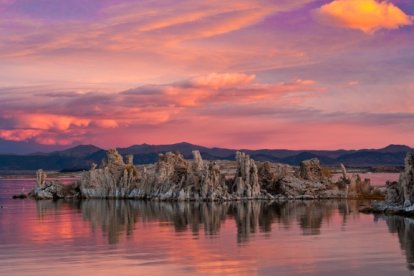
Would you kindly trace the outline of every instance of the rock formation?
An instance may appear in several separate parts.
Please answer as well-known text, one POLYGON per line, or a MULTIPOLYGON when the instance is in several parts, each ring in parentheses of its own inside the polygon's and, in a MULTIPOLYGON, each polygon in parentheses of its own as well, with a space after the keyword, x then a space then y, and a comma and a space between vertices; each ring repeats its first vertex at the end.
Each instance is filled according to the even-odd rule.
POLYGON ((345 181, 348 179, 347 175, 347 171, 345 166, 343 166, 345 165, 341 163, 340 165, 342 176, 342 180, 346 180, 345 181))
POLYGON ((259 165, 258 169, 259 181, 262 189, 271 194, 276 194, 280 193, 280 180, 285 177, 294 175, 294 170, 291 166, 277 163, 264 162, 263 164, 259 165))
MULTIPOLYGON (((169 201, 221 201, 251 199, 276 199, 280 200, 295 199, 342 198, 347 197, 345 186, 340 184, 344 182, 349 183, 350 191, 358 198, 362 195, 369 195, 372 191, 371 187, 367 181, 362 182, 359 178, 344 179, 338 183, 333 182, 325 176, 318 160, 314 159, 301 162, 300 168, 296 170, 291 166, 266 162, 262 163, 257 163, 246 154, 241 152, 237 152, 234 170, 234 175, 229 175, 225 168, 220 167, 220 162, 214 161, 204 162, 199 151, 193 151, 193 160, 187 160, 178 152, 159 153, 159 160, 154 164, 143 167, 134 167, 132 154, 124 158, 114 149, 108 151, 100 167, 93 163, 89 171, 83 173, 79 181, 71 185, 62 185, 55 181, 47 182, 45 173, 40 170, 37 175, 37 185, 30 194, 37 199, 50 199, 74 197, 85 198, 115 198, 169 201)), ((413 192, 411 190, 407 190, 409 195, 413 192)))
POLYGON ((401 173, 400 176, 399 182, 402 188, 404 203, 403 201, 404 207, 408 207, 412 205, 414 202, 414 155, 410 153, 406 155, 405 162, 405 168, 404 172, 401 173))
POLYGON ((77 182, 70 185, 63 185, 57 181, 47 181, 47 177, 46 173, 42 170, 38 170, 36 173, 36 185, 34 189, 30 192, 28 196, 37 199, 53 199, 68 198, 79 197, 77 186, 77 182))
POLYGON ((387 182, 386 186, 385 197, 385 202, 376 203, 371 207, 362 209, 361 212, 372 212, 376 213, 397 214, 410 216, 414 216, 414 155, 411 153, 407 153, 405 160, 405 167, 403 172, 401 172, 400 177, 398 182, 387 182))
POLYGON ((245 198, 256 198, 260 196, 260 188, 258 176, 258 170, 254 160, 250 159, 249 155, 240 152, 236 152, 236 156, 237 170, 233 185, 232 190, 238 197, 245 198))
POLYGON ((366 179, 362 180, 359 174, 353 174, 349 177, 345 166, 341 163, 341 172, 342 176, 337 183, 339 189, 345 190, 345 197, 352 199, 383 199, 385 192, 378 188, 371 185, 370 179, 366 179))
POLYGON ((81 196, 85 198, 128 198, 131 189, 135 187, 139 181, 140 175, 137 169, 132 163, 132 157, 128 157, 128 161, 126 165, 124 162, 123 157, 114 149, 107 151, 106 159, 103 160, 102 164, 102 168, 97 169, 96 164, 92 164, 92 168, 81 176, 80 185, 81 196))
POLYGON ((302 179, 306 180, 319 182, 323 182, 325 179, 322 173, 322 171, 319 160, 315 158, 312 159, 303 161, 300 163, 300 167, 299 174, 302 179))
POLYGON ((36 175, 36 181, 37 187, 42 188, 45 186, 46 182, 47 175, 46 174, 42 169, 38 169, 40 170, 37 170, 36 175))
POLYGON ((400 173, 399 182, 388 182, 386 185, 386 202, 389 204, 393 204, 405 208, 414 207, 414 155, 411 153, 407 153, 405 160, 405 164, 404 171, 400 173))
POLYGON ((82 197, 89 198, 125 198, 140 199, 163 200, 219 200, 228 199, 228 195, 227 190, 224 184, 224 179, 220 173, 220 169, 216 163, 212 162, 205 164, 198 151, 193 151, 193 161, 187 161, 181 154, 173 152, 168 152, 164 154, 160 154, 158 162, 150 168, 143 168, 139 169, 132 164, 132 157, 127 157, 127 164, 124 163, 121 155, 116 150, 112 150, 107 153, 106 159, 103 163, 103 167, 98 169, 94 167, 82 177, 80 188, 82 197))

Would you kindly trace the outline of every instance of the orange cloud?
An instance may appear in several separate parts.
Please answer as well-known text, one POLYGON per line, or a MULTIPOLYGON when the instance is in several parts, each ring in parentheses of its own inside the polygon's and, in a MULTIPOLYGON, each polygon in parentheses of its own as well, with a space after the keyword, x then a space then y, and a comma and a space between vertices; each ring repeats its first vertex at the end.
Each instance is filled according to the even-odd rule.
POLYGON ((201 77, 197 77, 192 80, 192 83, 198 86, 207 86, 216 89, 220 88, 233 87, 237 85, 242 85, 251 83, 255 79, 255 75, 249 75, 241 73, 225 73, 223 74, 213 73, 206 76, 201 77))
POLYGON ((18 129, 6 130, 2 129, 4 130, 0 130, 0 138, 11 141, 22 141, 30 139, 35 137, 41 134, 43 132, 39 130, 25 129, 18 129))
POLYGON ((94 121, 94 124, 99 127, 104 128, 115 128, 119 126, 118 122, 116 120, 110 119, 104 119, 102 120, 98 120, 94 121))
POLYGON ((4 119, 0 124, 0 129, 6 129, 0 133, 0 138, 16 141, 33 140, 42 144, 69 144, 76 141, 84 141, 95 135, 100 137, 111 128, 123 133, 129 128, 143 129, 164 128, 168 125, 173 125, 179 122, 204 122, 210 124, 210 118, 224 106, 236 108, 244 113, 249 112, 246 108, 254 104, 271 105, 272 107, 289 105, 294 106, 300 104, 309 97, 317 96, 321 90, 313 80, 295 80, 291 82, 271 83, 260 82, 255 80, 255 75, 249 74, 227 72, 229 73, 214 73, 198 76, 184 81, 161 85, 148 85, 117 93, 64 93, 60 95, 56 93, 47 93, 44 88, 38 93, 28 90, 35 100, 29 107, 17 102, 15 106, 4 105, 0 102, 0 116, 4 119))
POLYGON ((336 0, 328 4, 323 5, 316 13, 323 23, 360 30, 366 33, 373 33, 380 29, 396 29, 400 27, 413 24, 413 20, 412 17, 406 14, 399 8, 393 4, 385 1, 381 2, 374 0, 336 0))
POLYGON ((24 128, 41 129, 47 130, 50 129, 54 129, 63 131, 68 129, 73 126, 80 127, 86 127, 90 124, 91 120, 87 119, 78 118, 74 116, 65 116, 50 114, 26 114, 18 116, 18 127, 24 128))

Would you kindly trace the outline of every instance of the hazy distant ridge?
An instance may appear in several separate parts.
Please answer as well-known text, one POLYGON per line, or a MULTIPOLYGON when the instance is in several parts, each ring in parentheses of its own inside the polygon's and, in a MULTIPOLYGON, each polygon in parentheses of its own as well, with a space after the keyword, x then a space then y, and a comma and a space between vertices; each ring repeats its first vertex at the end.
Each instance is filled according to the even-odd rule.
MULTIPOLYGON (((272 149, 251 150, 241 149, 243 151, 251 155, 253 159, 260 161, 268 161, 284 163, 292 165, 298 165, 300 161, 316 157, 320 159, 322 164, 327 165, 336 165, 340 163, 350 166, 368 167, 377 166, 402 166, 404 157, 408 151, 414 151, 412 148, 404 145, 390 145, 384 148, 378 149, 344 150, 294 150, 272 149)), ((37 153, 26 155, 0 154, 0 170, 34 170, 40 168, 51 170, 80 170, 89 168, 90 164, 94 162, 99 164, 105 155, 105 150, 93 145, 80 145, 69 149, 47 153, 37 153)), ((191 152, 196 149, 200 151, 203 158, 208 160, 219 159, 234 160, 236 149, 216 148, 209 148, 188 143, 178 143, 169 145, 154 145, 142 144, 118 149, 121 154, 134 154, 134 163, 139 164, 154 163, 158 158, 158 154, 169 151, 179 151, 187 158, 191 158, 191 152)))

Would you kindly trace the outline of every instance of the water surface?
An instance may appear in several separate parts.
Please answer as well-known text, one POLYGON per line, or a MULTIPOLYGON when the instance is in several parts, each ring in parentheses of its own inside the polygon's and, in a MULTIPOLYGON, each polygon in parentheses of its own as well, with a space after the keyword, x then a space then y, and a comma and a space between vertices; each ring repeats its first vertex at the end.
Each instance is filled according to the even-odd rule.
MULTIPOLYGON (((362 180, 366 179, 370 179, 371 181, 371 185, 376 186, 383 186, 385 185, 387 181, 398 181, 400 173, 390 173, 386 172, 376 173, 367 172, 365 173, 358 173, 362 180)), ((338 173, 333 175, 333 180, 336 181, 343 176, 342 175, 338 173)), ((352 177, 352 173, 348 173, 349 178, 351 175, 352 177)))
POLYGON ((359 205, 368 203, 355 201, 302 201, 286 203, 262 202, 226 203, 162 203, 127 200, 48 201, 10 200, 11 195, 33 185, 33 180, 0 180, 0 239, 0 275, 109 275, 193 275, 197 274, 274 275, 398 275, 410 275, 414 262, 414 225, 411 220, 398 217, 378 217, 358 213, 359 205))

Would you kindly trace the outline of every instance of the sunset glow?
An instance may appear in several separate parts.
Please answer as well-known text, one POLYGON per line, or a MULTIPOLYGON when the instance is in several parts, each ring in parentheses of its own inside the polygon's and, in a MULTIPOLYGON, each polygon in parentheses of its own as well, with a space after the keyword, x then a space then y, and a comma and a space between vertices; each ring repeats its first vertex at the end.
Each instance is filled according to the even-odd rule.
POLYGON ((194 1, 137 1, 91 0, 55 1, 0 0, 0 141, 28 142, 46 145, 92 144, 103 147, 120 147, 143 143, 166 144, 184 141, 205 146, 240 148, 334 149, 381 147, 392 143, 414 145, 414 2, 410 0, 290 0, 194 1))

